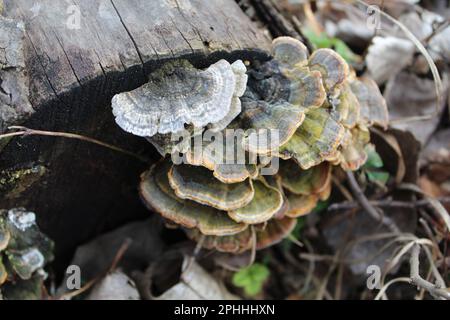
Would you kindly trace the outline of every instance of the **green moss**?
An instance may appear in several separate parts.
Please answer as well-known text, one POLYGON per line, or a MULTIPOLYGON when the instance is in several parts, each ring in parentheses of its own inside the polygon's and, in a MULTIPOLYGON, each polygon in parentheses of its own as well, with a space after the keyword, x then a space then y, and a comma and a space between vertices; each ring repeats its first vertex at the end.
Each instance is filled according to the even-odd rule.
POLYGON ((0 172, 0 191, 6 193, 5 198, 15 198, 30 187, 33 184, 41 178, 46 172, 46 168, 42 165, 38 165, 30 168, 21 169, 17 170, 4 170, 0 172))

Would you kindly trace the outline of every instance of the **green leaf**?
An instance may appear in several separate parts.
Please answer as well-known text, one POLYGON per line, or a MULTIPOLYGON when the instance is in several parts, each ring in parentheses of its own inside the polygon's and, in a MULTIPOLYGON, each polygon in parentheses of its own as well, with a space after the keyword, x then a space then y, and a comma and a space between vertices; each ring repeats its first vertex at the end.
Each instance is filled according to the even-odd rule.
POLYGON ((247 295, 252 296, 254 296, 261 292, 262 288, 262 284, 260 283, 256 283, 256 282, 254 283, 249 283, 244 289, 247 295))
POLYGON ((243 268, 234 274, 232 280, 233 284, 237 287, 243 288, 246 294, 250 296, 254 296, 261 292, 264 283, 270 275, 270 270, 263 264, 256 263, 252 265, 244 268, 243 268))
POLYGON ((346 44, 345 42, 337 38, 330 37, 324 32, 318 34, 310 29, 306 28, 303 31, 304 35, 306 36, 316 49, 323 48, 328 48, 333 49, 345 59, 349 63, 353 63, 357 62, 361 60, 359 56, 354 53, 346 44))
POLYGON ((329 202, 327 201, 319 201, 315 208, 311 212, 318 213, 328 208, 329 204, 329 202))
POLYGON ((334 39, 334 45, 333 45, 336 52, 340 54, 348 63, 354 63, 359 61, 360 57, 353 52, 346 44, 346 43, 339 39, 335 38, 334 39))
POLYGON ((304 34, 314 46, 316 49, 321 48, 330 48, 333 46, 333 42, 332 38, 328 37, 326 33, 322 33, 318 34, 313 31, 309 29, 304 29, 304 34))
POLYGON ((367 175, 369 180, 373 182, 377 182, 383 185, 385 185, 388 181, 390 176, 388 172, 382 171, 367 171, 367 175))
POLYGON ((383 161, 380 156, 375 150, 373 147, 371 148, 367 148, 366 151, 368 155, 368 158, 364 166, 364 168, 368 169, 375 168, 382 168, 384 164, 383 165, 383 161))

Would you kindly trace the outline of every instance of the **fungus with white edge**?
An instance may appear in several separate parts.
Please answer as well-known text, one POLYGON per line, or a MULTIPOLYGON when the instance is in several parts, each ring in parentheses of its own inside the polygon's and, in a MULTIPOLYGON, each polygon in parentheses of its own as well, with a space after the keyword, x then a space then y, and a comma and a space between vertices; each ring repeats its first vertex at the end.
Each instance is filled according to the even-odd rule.
POLYGON ((197 128, 202 128, 210 124, 220 123, 220 126, 226 126, 230 120, 229 113, 235 114, 239 113, 238 98, 246 88, 246 76, 244 71, 245 67, 241 61, 237 61, 232 65, 224 60, 218 61, 205 70, 196 69, 187 60, 177 60, 165 64, 159 69, 150 75, 150 79, 148 83, 132 91, 118 94, 113 97, 112 102, 113 113, 118 125, 126 131, 142 137, 150 137, 158 133, 163 134, 177 133, 185 129, 186 125, 192 125, 197 128))

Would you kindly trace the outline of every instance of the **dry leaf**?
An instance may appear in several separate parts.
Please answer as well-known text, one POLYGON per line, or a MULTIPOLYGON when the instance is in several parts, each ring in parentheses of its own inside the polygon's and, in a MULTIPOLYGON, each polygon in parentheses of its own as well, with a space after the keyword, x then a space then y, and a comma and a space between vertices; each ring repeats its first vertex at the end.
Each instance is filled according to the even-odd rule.
POLYGON ((104 278, 93 288, 91 292, 87 298, 87 300, 139 300, 140 298, 139 294, 133 281, 126 275, 118 270, 110 274, 109 274, 104 278))
POLYGON ((366 61, 370 76, 373 79, 379 84, 383 83, 391 77, 401 71, 405 67, 412 63, 415 47, 413 43, 407 40, 396 37, 380 37, 378 36, 373 39, 373 43, 369 48, 368 54, 366 57, 366 61))
MULTIPOLYGON (((384 95, 389 109, 392 126, 398 129, 407 130, 413 133, 417 140, 424 144, 428 140, 439 124, 445 105, 445 99, 443 99, 443 103, 439 110, 439 113, 434 115, 433 119, 417 122, 401 122, 395 121, 400 119, 414 116, 431 115, 435 114, 436 104, 436 98, 434 81, 426 78, 421 78, 414 74, 403 71, 398 74, 389 80, 384 95)), ((443 79, 444 97, 448 95, 449 86, 448 75, 444 74, 443 79)))
POLYGON ((239 298, 229 293, 221 282, 208 273, 192 258, 177 252, 167 252, 164 257, 150 266, 144 274, 140 273, 136 274, 136 280, 140 291, 143 298, 147 299, 164 300, 235 300, 239 298))

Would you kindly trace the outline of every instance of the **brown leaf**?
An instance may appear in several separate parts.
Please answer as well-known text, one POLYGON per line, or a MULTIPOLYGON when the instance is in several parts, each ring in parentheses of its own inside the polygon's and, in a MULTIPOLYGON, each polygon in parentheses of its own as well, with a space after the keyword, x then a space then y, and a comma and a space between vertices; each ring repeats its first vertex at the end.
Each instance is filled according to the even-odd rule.
MULTIPOLYGON (((404 71, 389 80, 384 94, 389 110, 392 126, 398 129, 405 130, 412 132, 418 141, 425 144, 440 123, 441 116, 445 106, 446 99, 442 99, 443 103, 440 107, 437 114, 435 114, 437 101, 435 91, 435 86, 434 81, 426 78, 421 78, 414 74, 404 71), (432 119, 418 122, 403 122, 397 121, 405 118, 423 115, 433 115, 432 119)), ((447 97, 449 86, 448 75, 444 74, 443 79, 443 96, 447 97)))

